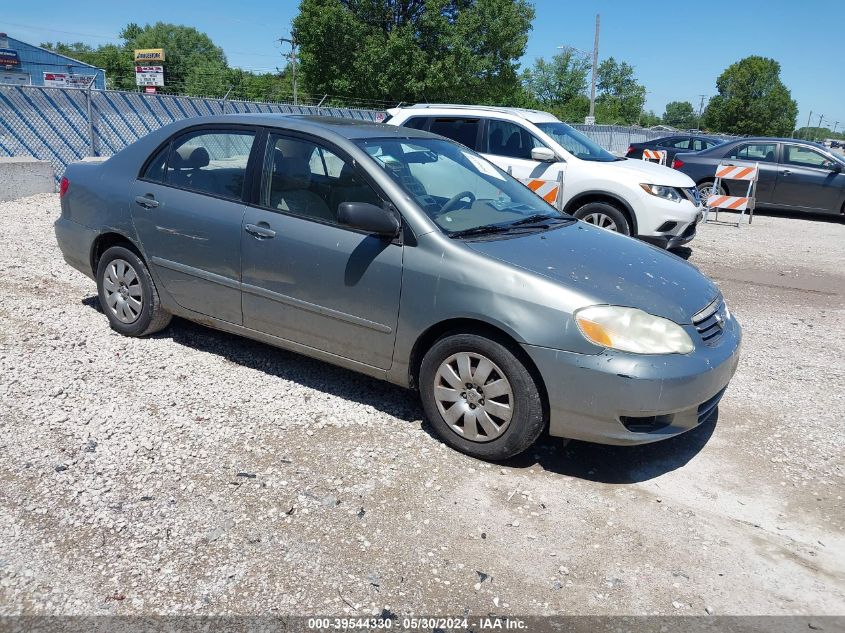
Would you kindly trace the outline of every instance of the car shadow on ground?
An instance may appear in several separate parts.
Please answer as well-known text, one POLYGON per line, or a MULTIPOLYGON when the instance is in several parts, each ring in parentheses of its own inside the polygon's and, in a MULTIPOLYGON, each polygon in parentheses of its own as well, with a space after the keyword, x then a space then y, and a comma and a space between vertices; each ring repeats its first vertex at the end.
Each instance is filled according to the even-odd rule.
POLYGON ((511 467, 525 469, 538 466, 549 472, 606 484, 630 484, 649 480, 682 467, 695 457, 706 445, 715 430, 719 415, 718 408, 713 416, 695 429, 673 438, 649 444, 633 446, 612 446, 576 441, 572 441, 567 444, 559 438, 544 436, 535 447, 505 463, 511 467))
MULTIPOLYGON (((417 394, 401 387, 314 359, 242 337, 217 330, 175 317, 169 327, 150 338, 171 339, 174 343, 220 356, 230 362, 350 401, 371 406, 389 415, 410 423, 422 423, 421 428, 436 440, 441 441, 425 419, 417 394)), ((533 448, 501 465, 524 470, 538 466, 549 472, 602 483, 629 484, 648 480, 681 467, 691 460, 705 445, 714 431, 718 416, 718 409, 716 415, 695 429, 680 436, 652 444, 636 446, 610 446, 574 441, 567 444, 559 438, 544 435, 533 448)), ((102 313, 97 295, 83 299, 83 304, 102 313)), ((103 327, 108 327, 104 317, 103 327)))

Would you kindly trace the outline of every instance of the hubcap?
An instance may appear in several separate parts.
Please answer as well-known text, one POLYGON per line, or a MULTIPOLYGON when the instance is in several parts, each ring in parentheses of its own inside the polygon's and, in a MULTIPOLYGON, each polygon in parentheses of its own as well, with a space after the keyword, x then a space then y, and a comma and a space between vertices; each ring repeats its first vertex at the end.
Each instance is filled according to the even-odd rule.
POLYGON ((115 259, 108 264, 103 279, 103 284, 107 306, 119 321, 126 324, 130 324, 137 320, 143 307, 143 295, 140 280, 134 268, 126 261, 122 259, 115 259))
MULTIPOLYGON (((702 204, 705 204, 710 195, 714 193, 712 184, 706 184, 698 187, 699 194, 702 204)), ((724 190, 720 187, 718 191, 718 195, 724 195, 724 190)))
POLYGON ((590 213, 583 218, 583 221, 611 231, 618 231, 618 228, 614 220, 609 216, 602 213, 590 213))
POLYGON ((514 399, 511 385, 502 370, 488 358, 473 352, 461 352, 451 356, 442 362, 436 373, 434 381, 434 396, 440 414, 453 431, 466 439, 477 442, 487 442, 497 438, 505 432, 513 415, 514 399))

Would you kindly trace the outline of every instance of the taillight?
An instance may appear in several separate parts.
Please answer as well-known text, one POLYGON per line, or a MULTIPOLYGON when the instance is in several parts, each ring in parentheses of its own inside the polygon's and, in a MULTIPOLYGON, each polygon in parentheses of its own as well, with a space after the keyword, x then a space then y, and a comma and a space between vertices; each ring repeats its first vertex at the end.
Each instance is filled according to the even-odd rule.
POLYGON ((678 159, 679 158, 674 158, 671 167, 674 169, 680 169, 684 166, 684 162, 678 159))
POLYGON ((59 188, 59 194, 62 198, 67 192, 69 188, 69 181, 66 177, 62 177, 60 181, 59 188))
POLYGON ((633 146, 629 146, 629 147, 626 154, 630 154, 634 152, 634 148, 633 146))

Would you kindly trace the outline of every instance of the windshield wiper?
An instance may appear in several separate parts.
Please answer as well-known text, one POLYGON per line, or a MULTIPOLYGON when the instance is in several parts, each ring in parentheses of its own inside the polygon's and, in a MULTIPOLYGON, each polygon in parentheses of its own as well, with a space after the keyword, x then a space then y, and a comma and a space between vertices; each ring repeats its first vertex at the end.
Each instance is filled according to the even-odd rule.
POLYGON ((558 216, 545 214, 535 214, 513 222, 507 226, 520 226, 529 224, 549 222, 550 221, 565 221, 569 219, 562 216, 558 216))
POLYGON ((511 229, 511 225, 489 224, 450 233, 448 237, 455 238, 461 238, 470 236, 500 233, 507 232, 511 229))

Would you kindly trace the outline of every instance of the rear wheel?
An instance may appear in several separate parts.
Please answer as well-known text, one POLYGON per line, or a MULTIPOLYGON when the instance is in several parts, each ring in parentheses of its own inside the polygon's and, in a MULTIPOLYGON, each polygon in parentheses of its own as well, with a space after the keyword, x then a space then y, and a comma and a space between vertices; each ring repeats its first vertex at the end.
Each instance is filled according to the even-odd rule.
POLYGON ((631 235, 631 227, 625 215, 615 206, 607 202, 595 201, 586 204, 577 209, 573 215, 577 218, 585 222, 607 230, 618 232, 625 235, 631 235))
POLYGON ((134 251, 122 246, 113 246, 105 251, 99 261, 97 269, 97 280, 99 300, 112 328, 123 335, 136 337, 155 333, 168 325, 172 316, 161 307, 159 296, 147 267, 134 251))
POLYGON ((469 334, 456 334, 439 339, 424 357, 420 370, 420 393, 426 416, 438 434, 446 443, 460 451, 482 459, 503 460, 523 452, 535 442, 545 426, 545 415, 538 387, 531 374, 521 360, 502 344, 481 336, 469 334))

